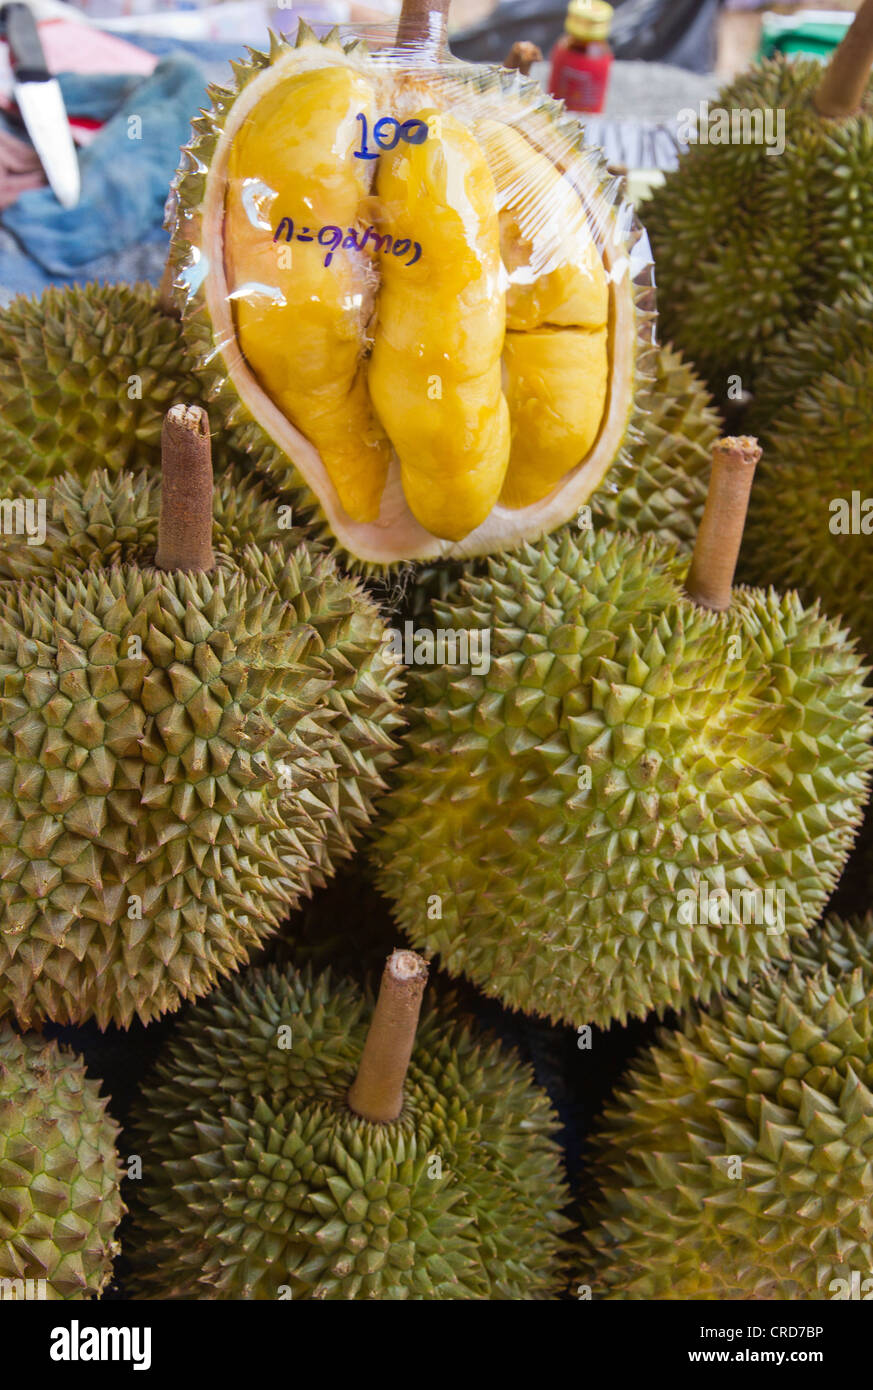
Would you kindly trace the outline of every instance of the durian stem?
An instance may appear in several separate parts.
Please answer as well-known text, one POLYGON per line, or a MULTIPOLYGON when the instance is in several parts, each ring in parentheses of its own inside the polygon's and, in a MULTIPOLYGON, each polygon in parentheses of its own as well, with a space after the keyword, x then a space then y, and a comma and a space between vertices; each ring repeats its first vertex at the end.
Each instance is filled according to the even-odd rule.
POLYGON ((711 475, 704 509, 686 582, 686 591, 691 599, 701 607, 721 611, 730 607, 733 580, 742 539, 752 482, 761 451, 756 439, 742 436, 722 438, 713 447, 711 475))
POLYGON ((404 0, 397 28, 396 45, 401 48, 411 47, 426 53, 436 53, 442 48, 446 40, 450 0, 404 0))
POLYGON ((367 1121, 389 1124, 400 1116, 403 1103, 403 1088, 413 1047, 428 970, 427 961, 410 950, 395 950, 387 960, 383 973, 378 997, 356 1076, 348 1094, 349 1107, 367 1121))
POLYGON ((162 428, 162 488, 157 550, 155 564, 161 570, 210 571, 215 563, 212 547, 213 499, 213 477, 208 413, 199 406, 176 404, 167 411, 162 428))
POLYGON ((513 45, 503 64, 506 69, 517 70, 523 75, 528 75, 534 62, 542 61, 543 54, 537 45, 528 41, 517 41, 513 45))
POLYGON ((814 97, 814 103, 819 114, 826 118, 839 119, 855 115, 860 109, 873 67, 873 0, 864 0, 847 33, 828 63, 814 97))

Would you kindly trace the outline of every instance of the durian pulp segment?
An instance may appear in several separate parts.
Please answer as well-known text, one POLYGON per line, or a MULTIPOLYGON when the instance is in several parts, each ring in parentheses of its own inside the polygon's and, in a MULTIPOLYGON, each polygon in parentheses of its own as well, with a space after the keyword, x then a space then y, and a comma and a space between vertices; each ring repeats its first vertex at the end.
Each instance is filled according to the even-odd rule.
POLYGON ((225 208, 225 268, 240 348, 268 395, 317 448, 344 509, 353 521, 375 520, 388 473, 390 446, 375 418, 369 400, 363 354, 372 296, 371 252, 318 240, 322 228, 346 230, 357 222, 360 203, 369 194, 370 165, 352 154, 359 138, 358 113, 372 117, 374 94, 371 84, 347 67, 331 66, 292 75, 260 101, 252 118, 239 129, 230 151, 225 208), (280 222, 287 217, 294 224, 274 240, 280 222))
POLYGON ((420 110, 414 118, 427 123, 428 137, 421 145, 407 144, 381 156, 375 189, 385 229, 397 240, 421 245, 420 259, 405 264, 394 256, 383 260, 378 322, 369 375, 373 404, 399 456, 404 493, 413 516, 433 535, 459 541, 486 519, 498 499, 509 459, 509 414, 501 386, 500 361, 505 329, 505 308, 494 184, 480 146, 470 132, 451 114, 420 110))
POLYGON ((594 332, 578 329, 545 328, 525 333, 507 332, 503 360, 512 431, 510 464, 500 501, 508 507, 525 507, 541 499, 584 457, 597 438, 608 386, 607 329, 594 332))
POLYGON ((509 276, 504 372, 512 425, 511 456, 500 502, 511 508, 527 507, 547 495, 560 479, 583 460, 596 441, 608 399, 609 381, 608 341, 609 289, 601 258, 576 191, 551 162, 519 132, 503 122, 488 119, 475 128, 494 178, 500 212, 501 255, 509 276))

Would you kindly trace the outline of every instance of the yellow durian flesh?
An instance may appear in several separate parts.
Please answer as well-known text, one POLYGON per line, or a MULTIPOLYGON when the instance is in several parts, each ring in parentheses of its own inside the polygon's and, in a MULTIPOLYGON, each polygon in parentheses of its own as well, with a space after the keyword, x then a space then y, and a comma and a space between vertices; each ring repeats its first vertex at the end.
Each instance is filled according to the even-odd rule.
POLYGON ((449 114, 423 110, 412 117, 427 124, 428 138, 419 145, 405 145, 381 156, 375 187, 382 227, 397 241, 421 245, 421 255, 414 263, 390 254, 381 261, 381 292, 368 382, 373 404, 399 458, 404 495, 415 518, 432 534, 449 541, 462 539, 488 516, 498 499, 509 459, 509 417, 501 386, 501 357, 505 328, 505 307, 494 184, 480 146, 466 127, 449 114))
POLYGON ((650 336, 640 255, 627 273, 636 236, 595 152, 586 150, 573 123, 541 96, 507 86, 501 77, 436 65, 424 72, 331 39, 322 44, 305 35, 293 49, 279 42, 239 73, 236 92, 221 92, 188 156, 191 173, 182 173, 173 257, 183 312, 212 400, 246 428, 253 452, 271 446, 261 465, 355 561, 382 566, 410 560, 489 554, 553 529, 578 511, 623 453, 639 384, 647 375, 650 336), (597 386, 591 370, 584 413, 565 387, 566 365, 553 356, 542 370, 553 375, 550 394, 537 385, 534 399, 544 404, 526 448, 516 425, 513 468, 510 411, 528 413, 534 369, 523 371, 506 336, 559 327, 601 335, 607 323, 608 389, 603 420, 590 449, 597 386), (384 196, 389 169, 427 155, 444 178, 443 202, 409 216, 404 190, 390 207, 384 196), (494 118, 492 142, 506 164, 524 165, 535 189, 533 201, 495 187, 495 154, 487 152, 485 112, 494 118), (308 236, 321 227, 343 235, 338 247, 283 238, 282 218, 308 236), (433 113, 427 152, 399 130, 422 111, 433 113), (472 204, 482 203, 471 220, 466 176, 476 163, 472 204), (530 227, 534 204, 552 233, 530 227), (404 230, 421 254, 406 255, 404 230), (374 157, 354 159, 367 145, 374 157), (554 456, 534 457, 541 444, 554 456))
POLYGON ((576 191, 566 177, 518 131, 500 121, 481 121, 476 129, 494 178, 500 212, 501 252, 509 277, 504 365, 505 386, 512 422, 511 455, 500 502, 513 509, 529 506, 544 498, 569 471, 582 461, 596 440, 607 404, 609 385, 608 341, 609 287, 600 254, 576 191))
POLYGON ((606 327, 599 330, 545 328, 530 332, 507 332, 504 349, 505 386, 512 424, 511 462, 501 495, 503 505, 519 509, 540 500, 584 457, 598 436, 608 385, 609 365, 606 327))
POLYGON ((509 276, 506 329, 528 331, 546 324, 600 328, 607 324, 609 311, 609 288, 600 253, 579 196, 569 179, 519 131, 501 121, 483 120, 474 127, 494 179, 499 209, 501 252, 509 276))
POLYGON ((347 67, 329 66, 292 75, 259 102, 255 116, 237 132, 229 157, 225 212, 225 271, 233 304, 239 347, 269 396, 291 422, 315 444, 346 513, 356 522, 376 519, 391 457, 390 445, 374 416, 367 389, 364 350, 373 297, 372 251, 317 240, 321 228, 353 226, 370 191, 371 166, 353 156, 358 143, 358 112, 373 114, 373 85, 347 67))

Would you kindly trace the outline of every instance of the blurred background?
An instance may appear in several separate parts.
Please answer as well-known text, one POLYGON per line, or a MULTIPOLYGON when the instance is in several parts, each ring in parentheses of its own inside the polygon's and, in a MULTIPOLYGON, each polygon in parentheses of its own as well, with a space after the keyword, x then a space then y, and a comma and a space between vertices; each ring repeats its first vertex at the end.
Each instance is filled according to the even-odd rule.
MULTIPOLYGON (((81 187, 75 206, 63 208, 47 182, 51 160, 33 146, 17 95, 7 42, 0 42, 0 305, 19 293, 38 293, 48 284, 92 280, 159 280, 165 257, 164 202, 192 117, 206 101, 206 84, 232 80, 228 61, 249 46, 264 47, 270 30, 294 35, 302 18, 321 34, 337 24, 392 34, 401 0, 115 0, 29 0, 48 70, 58 77, 63 113, 76 145, 81 187)), ((797 4, 763 5, 754 0, 618 0, 611 6, 589 0, 451 0, 450 49, 458 58, 516 65, 581 113, 591 142, 603 148, 612 167, 627 178, 630 197, 638 199, 676 162, 681 144, 680 113, 714 97, 720 86, 765 52, 801 50, 826 55, 840 39, 857 4, 832 0, 823 10, 797 4)))

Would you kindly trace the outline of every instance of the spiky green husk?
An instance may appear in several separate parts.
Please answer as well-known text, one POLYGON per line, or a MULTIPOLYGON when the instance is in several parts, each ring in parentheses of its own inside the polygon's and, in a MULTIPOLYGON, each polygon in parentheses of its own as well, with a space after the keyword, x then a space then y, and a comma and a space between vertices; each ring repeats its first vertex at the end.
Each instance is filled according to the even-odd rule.
POLYGON ((471 662, 411 668, 405 755, 383 807, 375 844, 379 885, 395 903, 396 918, 414 944, 511 1006, 572 1023, 604 1024, 711 998, 780 956, 815 922, 846 860, 867 794, 873 729, 861 662, 842 629, 795 596, 739 588, 727 614, 699 610, 681 588, 688 560, 651 540, 566 533, 489 565, 487 575, 463 581, 452 602, 435 605, 436 627, 490 633, 490 669, 476 673, 471 662), (784 931, 757 924, 695 925, 679 915, 703 884, 715 889, 785 892, 784 931))
POLYGON ((801 949, 791 967, 740 991, 737 1000, 725 1001, 713 1017, 693 1016, 678 1033, 661 1033, 658 1043, 635 1065, 606 1114, 594 1143, 591 1177, 600 1186, 583 1249, 584 1274, 596 1299, 832 1299, 839 1291, 834 1280, 867 1279, 873 1264, 873 1204, 869 1159, 873 1148, 873 916, 861 922, 845 924, 832 917, 801 949))
POLYGON ((654 534, 667 543, 693 547, 707 494, 712 447, 722 432, 722 422, 705 387, 692 367, 671 346, 660 347, 655 360, 655 379, 641 395, 639 416, 629 450, 630 469, 608 476, 591 500, 594 524, 641 535, 654 534))
POLYGON ((19 1035, 7 1025, 0 1026, 0 1298, 82 1299, 99 1295, 111 1277, 113 1260, 119 1249, 114 1236, 125 1209, 120 1196, 121 1167, 116 1151, 117 1126, 108 1113, 98 1084, 86 1076, 82 1058, 34 1034, 19 1035))
MULTIPOLYGON (((252 468, 283 496, 323 543, 338 551, 349 570, 373 575, 407 561, 362 559, 341 545, 334 536, 322 505, 291 458, 279 448, 239 398, 217 342, 205 297, 200 219, 210 165, 233 107, 250 82, 293 49, 320 42, 326 49, 367 50, 360 42, 343 43, 335 30, 321 40, 301 21, 293 43, 271 33, 269 53, 249 49, 249 60, 232 62, 233 85, 208 87, 212 106, 192 120, 192 139, 182 152, 182 162, 173 184, 173 207, 168 224, 172 237, 168 261, 176 304, 181 315, 191 360, 197 363, 198 378, 215 424, 231 431, 235 446, 249 453, 252 468)), ((459 64, 446 73, 446 84, 468 82, 472 94, 529 104, 536 121, 530 133, 535 142, 544 139, 545 127, 560 147, 561 158, 582 157, 586 176, 597 189, 597 220, 604 225, 618 202, 621 183, 610 175, 600 153, 586 145, 582 125, 559 104, 546 97, 535 80, 499 67, 459 64)), ((650 256, 643 255, 639 224, 618 214, 614 239, 622 238, 634 266, 635 344, 635 398, 623 443, 602 486, 614 490, 633 483, 634 452, 651 427, 647 419, 656 395, 657 350, 654 344, 655 310, 650 256)), ((668 500, 653 509, 686 531, 668 500)), ((642 479, 641 496, 648 501, 650 491, 642 479)))
POLYGON ((351 853, 355 836, 368 821, 393 753, 400 679, 382 653, 382 619, 354 582, 341 577, 330 559, 301 546, 287 559, 280 547, 246 550, 237 564, 225 559, 213 574, 166 573, 124 565, 4 588, 0 601, 0 880, 0 1013, 11 1009, 23 1023, 46 1016, 59 1021, 144 1022, 211 988, 216 979, 239 966, 294 905, 351 853))
POLYGON ((819 597, 829 612, 841 614, 866 653, 873 655, 873 552, 870 535, 832 529, 843 524, 831 505, 843 499, 850 528, 853 494, 857 494, 856 522, 869 528, 872 519, 859 510, 871 494, 870 460, 873 455, 873 416, 869 407, 873 390, 873 295, 869 290, 857 296, 845 296, 824 316, 824 335, 819 322, 792 334, 784 351, 768 364, 768 380, 783 384, 787 400, 769 427, 766 447, 753 490, 741 561, 743 577, 797 587, 806 598, 819 597))
MULTIPOLYGON (((0 313, 0 495, 37 490, 67 471, 86 481, 101 467, 112 473, 159 467, 161 430, 164 413, 174 402, 203 402, 203 389, 178 320, 160 310, 152 285, 92 285, 48 288, 39 298, 18 297, 0 313)), ((243 461, 251 466, 250 442, 230 431, 214 442, 216 475, 243 461)))
MULTIPOLYGON (((44 544, 33 543, 25 534, 6 528, 0 538, 0 579, 49 579, 57 571, 85 571, 121 564, 153 565, 156 550, 161 484, 153 471, 111 473, 100 469, 83 481, 74 474, 61 475, 37 495, 46 502, 46 531, 44 544)), ((254 544, 262 549, 277 540, 287 552, 296 549, 304 538, 302 528, 285 525, 291 514, 266 492, 265 487, 236 466, 216 473, 213 506, 213 548, 227 558, 254 544)))
POLYGON ((758 374, 773 347, 792 326, 809 320, 815 306, 833 303, 840 291, 863 285, 873 277, 873 116, 873 94, 869 91, 862 114, 839 122, 821 120, 812 104, 822 69, 814 59, 769 59, 725 89, 712 103, 712 109, 785 113, 785 152, 775 157, 764 142, 694 144, 640 212, 652 240, 657 272, 662 332, 696 363, 719 400, 727 394, 729 376, 740 375, 744 389, 754 390, 758 374))
POLYGON ((372 1124, 353 1114, 345 1101, 365 1040, 371 1005, 355 984, 324 975, 269 968, 229 982, 183 1020, 134 1119, 145 1163, 133 1257, 135 1294, 162 1299, 538 1299, 556 1293, 562 1284, 564 1183, 554 1115, 527 1068, 441 1008, 426 1005, 406 1080, 402 1116, 394 1124, 372 1124), (291 1046, 279 1046, 281 1028, 291 1028, 291 1046))

